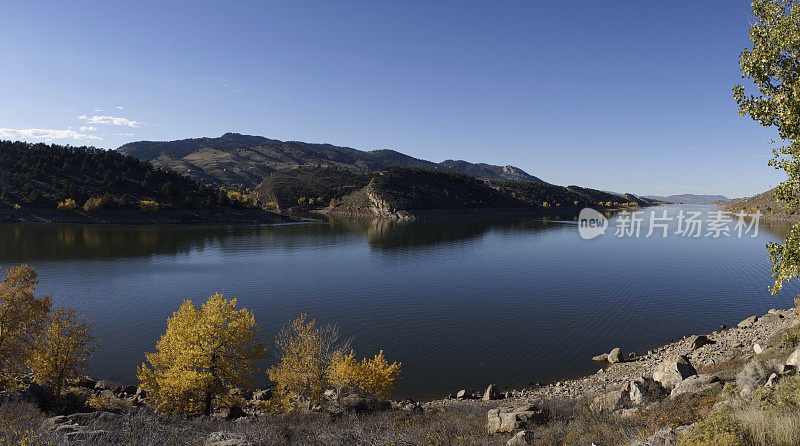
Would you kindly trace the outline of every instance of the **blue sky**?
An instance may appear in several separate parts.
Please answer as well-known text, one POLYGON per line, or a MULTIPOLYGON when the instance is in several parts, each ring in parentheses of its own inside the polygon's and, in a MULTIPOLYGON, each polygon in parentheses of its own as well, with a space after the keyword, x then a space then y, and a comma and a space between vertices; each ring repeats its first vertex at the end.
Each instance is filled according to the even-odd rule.
POLYGON ((389 148, 432 161, 452 159, 515 165, 550 182, 645 194, 720 193, 732 196, 753 195, 777 184, 783 177, 767 165, 774 132, 738 115, 730 87, 739 80, 738 53, 748 45, 749 1, 736 0, 655 2, 642 0, 549 2, 538 1, 256 2, 101 2, 79 1, 41 2, 0 2, 0 137, 115 148, 129 141, 214 136, 230 131, 287 140, 326 142, 362 149, 389 148))

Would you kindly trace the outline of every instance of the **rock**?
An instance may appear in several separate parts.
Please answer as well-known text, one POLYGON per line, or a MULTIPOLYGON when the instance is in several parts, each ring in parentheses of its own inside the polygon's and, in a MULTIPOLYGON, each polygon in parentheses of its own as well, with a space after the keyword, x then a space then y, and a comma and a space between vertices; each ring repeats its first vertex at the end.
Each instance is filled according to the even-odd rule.
POLYGON ((670 390, 681 381, 689 377, 698 374, 687 357, 682 355, 679 355, 668 360, 664 361, 657 366, 653 374, 653 379, 661 384, 665 388, 670 390))
POLYGON ((607 357, 608 362, 613 364, 616 363, 623 362, 624 360, 624 356, 622 350, 619 348, 615 348, 611 350, 611 351, 608 355, 608 359, 607 357))
POLYGON ((592 410, 599 412, 604 411, 615 411, 624 408, 630 400, 629 393, 624 390, 618 390, 616 391, 612 391, 596 397, 592 402, 590 406, 592 410))
POLYGON ((635 415, 639 412, 639 408, 626 408, 628 409, 623 409, 619 410, 619 416, 626 418, 631 417, 635 415))
POLYGON ((756 355, 763 353, 764 349, 762 347, 759 343, 755 343, 754 345, 753 343, 753 349, 756 355))
POLYGON ((107 380, 100 380, 95 383, 94 390, 109 390, 113 391, 118 388, 122 389, 125 387, 120 384, 113 381, 107 380))
POLYGON ((714 344, 717 342, 710 339, 705 335, 696 335, 689 338, 690 339, 690 343, 692 350, 696 350, 706 345, 710 344, 714 344))
POLYGON ((678 433, 672 428, 668 427, 659 430, 654 434, 647 438, 647 444, 651 446, 676 446, 678 443, 678 433))
POLYGON ((456 398, 459 399, 464 399, 466 396, 466 390, 464 389, 457 391, 456 398))
POLYGON ((702 374, 691 376, 677 383, 670 393, 670 398, 673 399, 682 394, 688 394, 699 393, 715 387, 722 388, 723 384, 716 376, 705 374, 702 374))
POLYGON ((641 377, 637 379, 629 382, 626 388, 628 390, 631 403, 639 405, 654 401, 661 397, 665 392, 662 386, 652 379, 647 377, 641 377))
POLYGON ((99 444, 103 443, 102 438, 111 434, 107 431, 103 430, 79 430, 77 431, 68 433, 64 436, 68 443, 74 442, 81 443, 95 444, 99 444))
POLYGON ((785 365, 791 366, 795 368, 797 368, 800 364, 800 348, 798 348, 791 354, 785 362, 785 365))
POLYGON ((221 431, 211 433, 207 436, 204 442, 204 446, 252 446, 254 443, 248 440, 245 436, 241 434, 221 431))
POLYGON ((67 380, 67 385, 74 387, 80 387, 92 389, 96 386, 96 381, 86 375, 83 375, 78 377, 67 380))
POLYGON ((51 417, 44 420, 41 425, 42 429, 48 431, 52 431, 57 427, 61 425, 67 424, 71 424, 69 419, 65 416, 59 416, 61 415, 57 416, 51 417))
POLYGON ((546 421, 547 417, 546 413, 532 405, 523 405, 514 407, 508 406, 489 410, 487 414, 487 431, 490 435, 498 433, 511 432, 529 427, 546 421))
POLYGON ((788 375, 794 373, 796 367, 791 365, 787 365, 783 364, 785 365, 779 365, 776 369, 778 370, 776 370, 779 375, 788 375))
POLYGON ((486 401, 499 399, 499 392, 496 387, 495 385, 490 384, 487 388, 482 397, 482 401, 486 401))
POLYGON ((521 431, 516 434, 507 442, 507 446, 525 446, 533 444, 532 441, 529 441, 529 437, 532 436, 526 431, 521 431))
POLYGON ((758 319, 758 317, 754 315, 753 315, 740 322, 737 326, 737 327, 742 328, 749 328, 753 326, 758 319))
POLYGON ((606 353, 605 353, 593 357, 592 360, 598 362, 607 362, 608 360, 608 356, 610 356, 606 353))
POLYGON ((769 377, 764 387, 767 388, 773 388, 779 380, 781 376, 776 373, 772 373, 769 377))
MULTIPOLYGON (((263 390, 258 390, 254 392, 253 391, 252 400, 257 401, 266 401, 270 399, 272 395, 272 389, 265 389, 263 390)), ((325 396, 328 397, 333 397, 335 392, 331 389, 327 389, 325 396)))

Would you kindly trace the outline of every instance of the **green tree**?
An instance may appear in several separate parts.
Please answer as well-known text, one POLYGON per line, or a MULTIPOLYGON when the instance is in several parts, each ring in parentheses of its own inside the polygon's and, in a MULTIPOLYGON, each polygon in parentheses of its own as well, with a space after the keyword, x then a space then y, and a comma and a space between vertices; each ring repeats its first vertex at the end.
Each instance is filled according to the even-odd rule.
MULTIPOLYGON (((744 79, 751 80, 757 91, 749 91, 742 85, 734 85, 733 94, 741 116, 748 116, 763 126, 776 128, 780 140, 773 150, 773 158, 769 164, 777 169, 784 170, 788 178, 778 186, 776 192, 777 199, 785 203, 790 212, 796 210, 800 204, 800 6, 796 0, 755 0, 751 2, 754 20, 749 32, 752 48, 745 49, 740 55, 740 68, 744 79)), ((781 289, 784 282, 792 280, 800 275, 800 222, 791 228, 784 244, 772 243, 768 245, 775 282, 772 291, 774 295, 781 289)))

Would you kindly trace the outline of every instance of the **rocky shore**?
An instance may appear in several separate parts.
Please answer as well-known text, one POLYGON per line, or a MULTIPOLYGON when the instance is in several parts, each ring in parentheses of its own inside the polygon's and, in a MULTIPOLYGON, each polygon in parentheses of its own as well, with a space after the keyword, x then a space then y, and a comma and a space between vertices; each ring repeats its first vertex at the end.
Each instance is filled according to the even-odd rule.
MULTIPOLYGON (((300 424, 329 420, 326 428, 349 432, 355 423, 368 423, 375 418, 395 427, 385 429, 410 429, 419 424, 416 434, 429 422, 441 427, 451 423, 465 431, 459 444, 549 444, 537 436, 540 430, 565 425, 564 416, 559 414, 559 406, 577 408, 582 407, 602 421, 643 419, 667 405, 680 412, 697 400, 713 395, 708 412, 744 394, 746 389, 737 389, 735 395, 725 392, 742 366, 755 358, 779 358, 780 367, 769 375, 757 378, 756 387, 771 387, 792 374, 800 363, 800 349, 795 345, 788 355, 782 334, 800 325, 793 310, 771 310, 765 315, 748 317, 736 326, 710 333, 693 335, 639 354, 623 352, 619 347, 597 356, 599 370, 592 375, 528 389, 504 390, 492 384, 479 393, 462 389, 449 398, 425 402, 381 400, 360 395, 337 395, 326 391, 327 403, 320 406, 296 403, 292 413, 296 418, 292 429, 308 429, 300 424)), ((46 405, 48 389, 28 382, 15 395, 0 394, 0 402, 24 400, 36 402, 45 411, 38 428, 56 442, 106 444, 115 444, 120 437, 119 426, 137 419, 152 419, 163 429, 196 429, 190 436, 202 444, 237 446, 267 444, 253 437, 252 429, 284 423, 291 419, 271 414, 268 409, 269 390, 248 391, 237 390, 230 395, 238 404, 217 411, 210 417, 188 418, 162 418, 150 410, 145 392, 140 387, 84 377, 70 382, 60 407, 54 408, 46 405), (206 430, 196 430, 199 422, 206 430)), ((641 429, 612 444, 629 444, 637 446, 677 444, 679 436, 692 431, 698 423, 698 417, 663 424, 660 415, 655 422, 639 421, 651 429, 641 429)), ((373 444, 378 437, 398 437, 398 432, 378 431, 362 441, 351 439, 353 444, 373 444)), ((337 441, 331 444, 349 444, 350 440, 337 441)), ((451 427, 444 430, 446 434, 457 430, 451 427)), ((287 440, 284 444, 304 444, 287 440)))

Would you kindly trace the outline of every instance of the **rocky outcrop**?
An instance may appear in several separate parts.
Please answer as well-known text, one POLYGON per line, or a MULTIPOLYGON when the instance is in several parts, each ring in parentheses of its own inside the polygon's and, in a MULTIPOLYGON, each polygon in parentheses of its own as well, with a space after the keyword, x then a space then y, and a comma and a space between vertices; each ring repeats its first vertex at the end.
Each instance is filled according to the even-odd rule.
POLYGON ((677 383, 670 393, 670 398, 674 399, 680 395, 687 394, 700 393, 713 388, 722 388, 723 384, 721 380, 715 376, 707 374, 688 376, 687 378, 677 383))
POLYGON ((661 384, 665 388, 671 390, 681 381, 689 377, 698 374, 687 357, 683 355, 677 355, 675 357, 663 362, 657 366, 653 374, 653 379, 661 384))
POLYGON ((507 406, 489 410, 487 416, 487 430, 489 434, 513 432, 520 429, 524 429, 540 423, 544 423, 547 419, 547 415, 543 410, 539 409, 534 405, 524 405, 520 406, 507 406))

